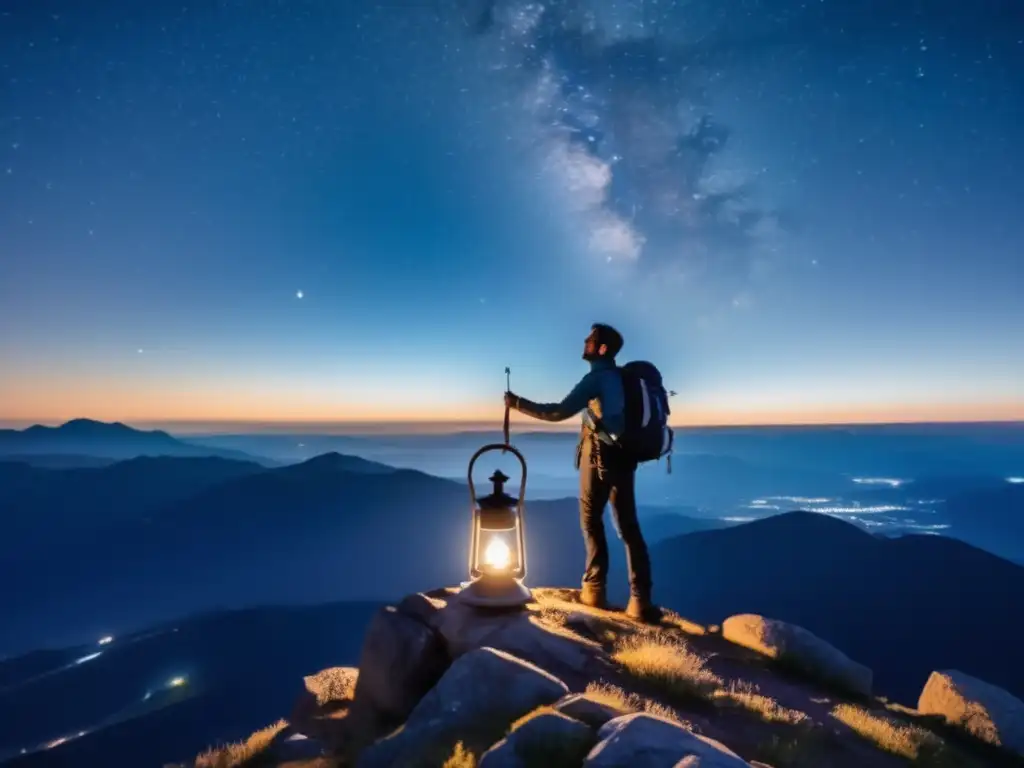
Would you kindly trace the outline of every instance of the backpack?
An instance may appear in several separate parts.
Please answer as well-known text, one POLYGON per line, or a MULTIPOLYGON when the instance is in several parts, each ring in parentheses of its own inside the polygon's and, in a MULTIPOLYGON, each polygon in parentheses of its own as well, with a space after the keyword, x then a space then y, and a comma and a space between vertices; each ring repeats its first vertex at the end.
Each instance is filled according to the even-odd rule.
POLYGON ((654 364, 644 361, 632 361, 619 368, 623 383, 625 399, 625 428, 618 441, 627 453, 639 463, 657 460, 672 452, 674 433, 668 422, 670 411, 667 392, 664 387, 661 373, 654 364))

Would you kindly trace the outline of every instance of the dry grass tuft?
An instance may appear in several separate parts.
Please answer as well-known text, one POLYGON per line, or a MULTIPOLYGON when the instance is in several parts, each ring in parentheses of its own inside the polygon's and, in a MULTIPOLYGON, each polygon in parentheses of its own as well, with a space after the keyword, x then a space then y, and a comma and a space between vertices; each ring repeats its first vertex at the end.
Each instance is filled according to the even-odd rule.
POLYGON ((539 707, 524 715, 512 723, 508 729, 510 733, 538 716, 549 713, 555 714, 556 711, 553 707, 546 705, 539 707))
POLYGON ((782 706, 773 698, 762 695, 750 686, 745 686, 741 684, 733 684, 727 689, 719 689, 712 694, 712 700, 716 705, 740 707, 758 715, 766 722, 790 725, 802 725, 810 723, 810 719, 805 713, 782 706))
POLYGON ((883 704, 887 710, 902 715, 914 716, 916 717, 921 715, 916 709, 901 704, 897 702, 892 702, 884 697, 879 697, 879 701, 883 704))
POLYGON ((933 733, 918 726, 900 723, 882 715, 873 713, 859 706, 843 703, 833 708, 831 715, 861 736, 877 745, 880 749, 913 761, 925 759, 942 751, 944 747, 943 740, 933 733))
POLYGON ((542 605, 536 612, 537 616, 542 622, 553 625, 565 627, 568 626, 570 613, 562 607, 551 605, 542 605))
POLYGON ((197 758, 194 764, 194 768, 255 768, 260 765, 261 758, 265 758, 267 751, 277 736, 289 724, 284 719, 278 722, 252 734, 246 741, 228 745, 218 748, 211 748, 197 758))
POLYGON ((463 742, 459 741, 455 746, 451 755, 444 763, 442 768, 476 768, 477 762, 476 756, 464 746, 463 742))
POLYGON ((682 725, 688 725, 671 709, 657 702, 634 693, 627 693, 620 687, 601 682, 590 682, 585 689, 586 694, 595 700, 626 713, 642 712, 674 721, 682 725))
POLYGON ((706 668, 706 660, 689 649, 682 641, 651 635, 638 635, 624 640, 612 654, 612 658, 634 677, 655 686, 671 698, 679 700, 708 700, 715 690, 722 686, 722 680, 706 668))
POLYGON ((700 636, 708 634, 708 629, 704 626, 686 619, 674 611, 663 608, 661 624, 674 627, 688 634, 700 636))

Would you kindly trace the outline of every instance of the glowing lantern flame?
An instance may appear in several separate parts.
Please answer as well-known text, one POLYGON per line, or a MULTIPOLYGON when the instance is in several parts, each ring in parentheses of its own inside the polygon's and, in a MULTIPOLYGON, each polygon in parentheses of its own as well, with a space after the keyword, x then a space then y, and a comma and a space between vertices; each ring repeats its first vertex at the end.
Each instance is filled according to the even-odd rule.
POLYGON ((493 538, 488 545, 484 553, 484 560, 487 565, 495 569, 502 570, 509 568, 511 560, 511 551, 508 545, 502 540, 498 538, 493 538))

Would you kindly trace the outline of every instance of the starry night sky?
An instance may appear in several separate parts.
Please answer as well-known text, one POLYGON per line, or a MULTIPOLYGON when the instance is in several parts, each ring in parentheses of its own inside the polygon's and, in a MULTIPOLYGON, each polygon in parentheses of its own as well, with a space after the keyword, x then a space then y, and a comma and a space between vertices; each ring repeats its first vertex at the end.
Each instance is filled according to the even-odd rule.
POLYGON ((591 322, 612 322, 626 337, 625 359, 652 358, 665 372, 682 423, 1024 418, 1024 9, 1017 0, 894 2, 890 0, 566 0, 551 5, 520 0, 298 0, 42 1, 0 4, 0 417, 11 423, 85 416, 136 422, 500 417, 506 364, 516 391, 538 400, 560 399, 586 368, 578 356, 591 322))

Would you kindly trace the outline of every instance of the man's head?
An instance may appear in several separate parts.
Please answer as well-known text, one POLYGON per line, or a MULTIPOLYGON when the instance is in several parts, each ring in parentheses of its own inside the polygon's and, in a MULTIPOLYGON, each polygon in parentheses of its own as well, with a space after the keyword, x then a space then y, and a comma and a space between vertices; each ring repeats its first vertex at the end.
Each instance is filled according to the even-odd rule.
POLYGON ((584 360, 593 361, 599 359, 608 359, 613 360, 621 349, 624 343, 621 334, 609 325, 597 323, 592 325, 591 331, 585 340, 583 355, 584 360))

